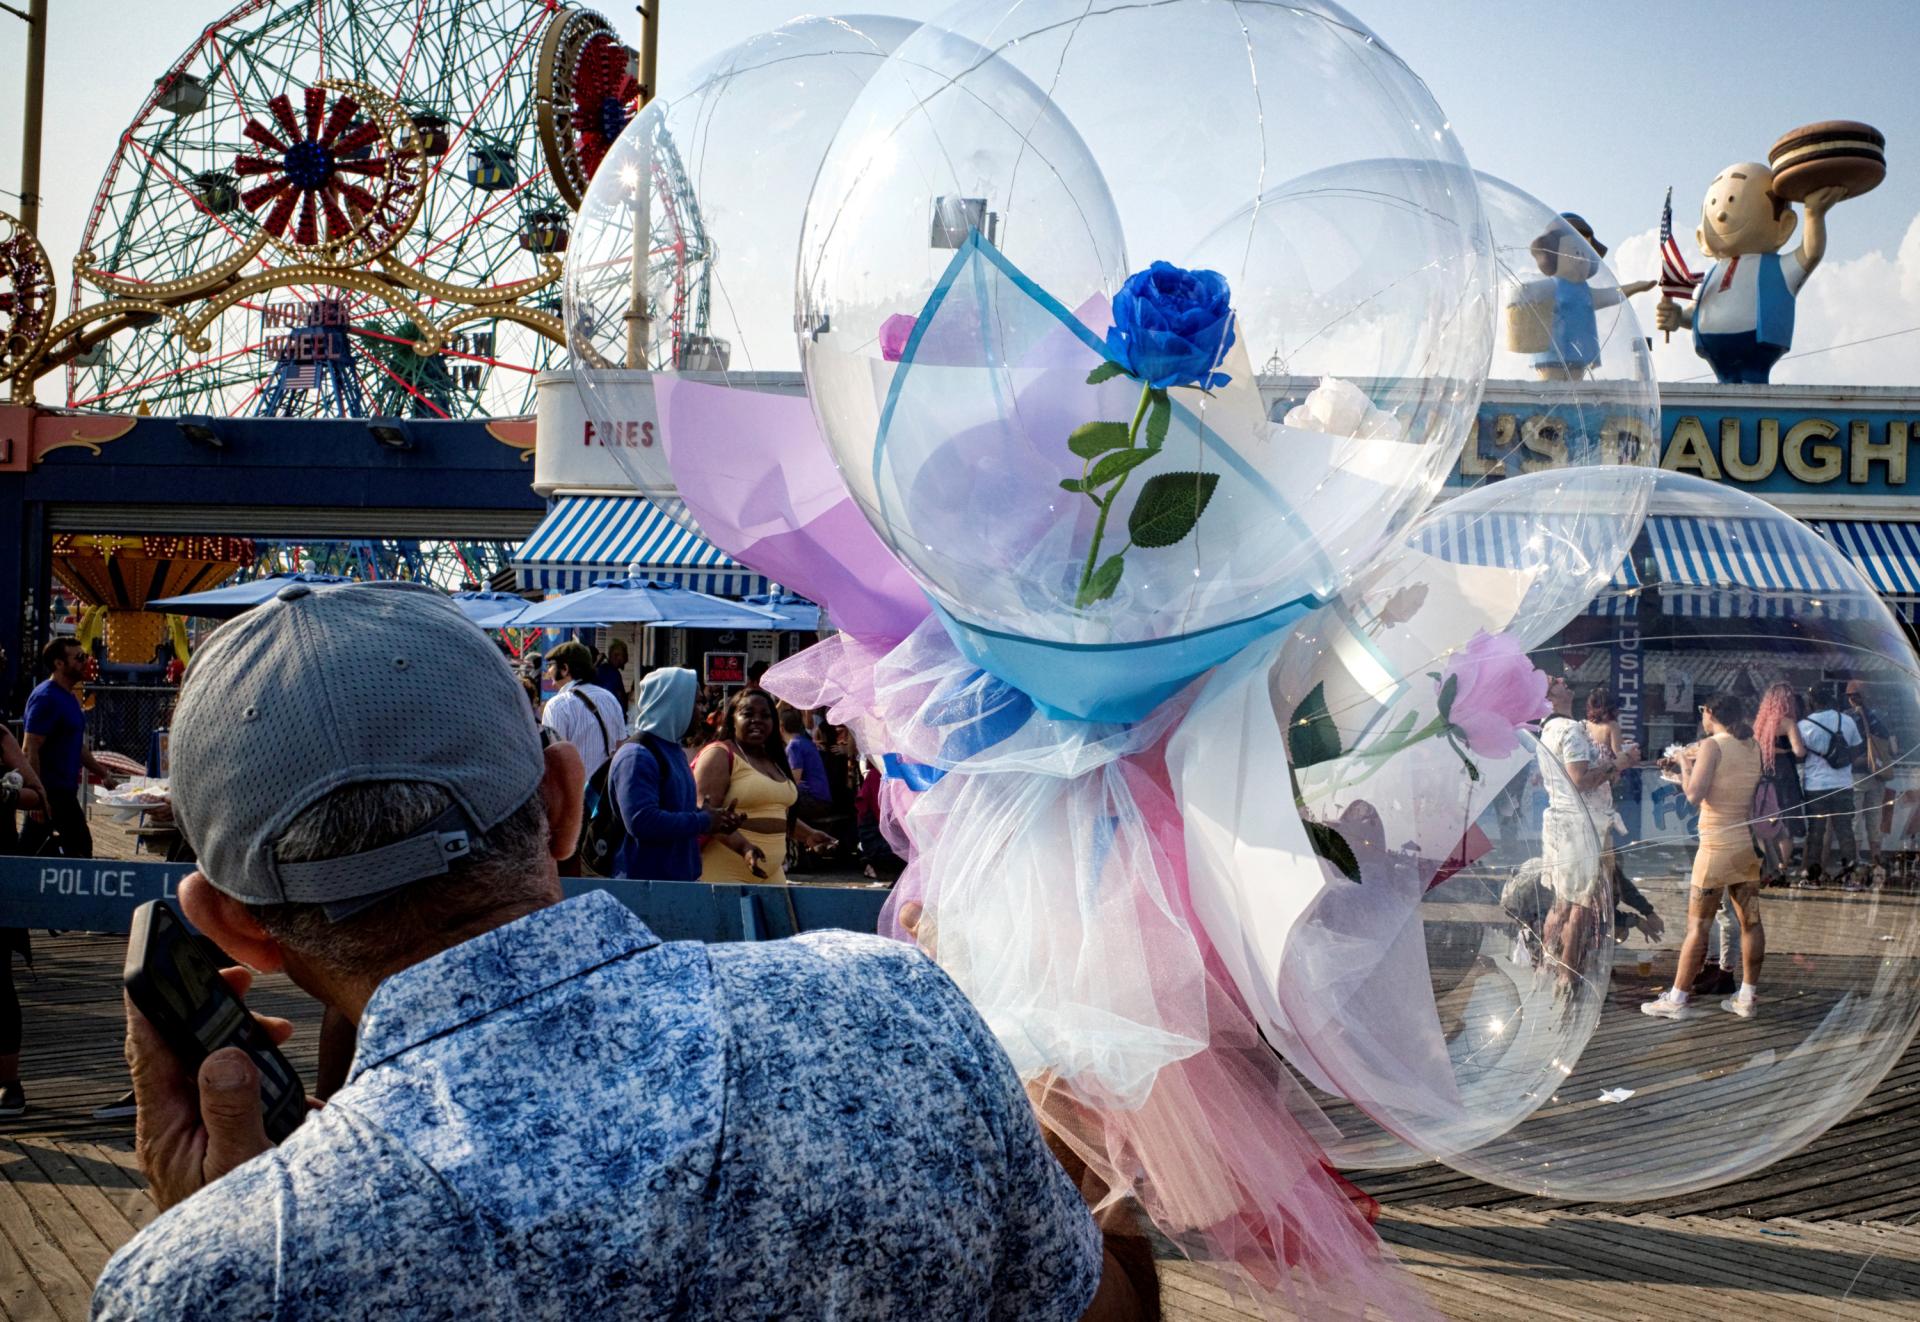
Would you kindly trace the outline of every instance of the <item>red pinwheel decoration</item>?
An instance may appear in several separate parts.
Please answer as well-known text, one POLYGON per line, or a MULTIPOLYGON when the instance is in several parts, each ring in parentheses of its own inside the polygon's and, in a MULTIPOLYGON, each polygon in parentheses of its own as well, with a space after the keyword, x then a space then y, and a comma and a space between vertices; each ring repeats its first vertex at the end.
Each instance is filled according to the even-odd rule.
POLYGON ((606 32, 595 32, 581 48, 573 76, 573 98, 571 123, 575 131, 575 150, 582 168, 589 180, 631 117, 630 107, 642 90, 632 71, 632 52, 606 32))
POLYGON ((356 236, 385 206, 385 199, 351 177, 385 181, 392 176, 390 157, 367 150, 384 142, 381 128, 369 119, 355 120, 362 107, 352 96, 341 94, 328 107, 326 90, 312 86, 304 90, 304 127, 285 92, 267 102, 279 133, 250 117, 243 132, 261 151, 240 153, 233 166, 238 176, 263 180, 241 194, 240 202, 250 211, 272 203, 260 223, 273 237, 308 247, 320 244, 323 222, 326 245, 338 245, 356 236))

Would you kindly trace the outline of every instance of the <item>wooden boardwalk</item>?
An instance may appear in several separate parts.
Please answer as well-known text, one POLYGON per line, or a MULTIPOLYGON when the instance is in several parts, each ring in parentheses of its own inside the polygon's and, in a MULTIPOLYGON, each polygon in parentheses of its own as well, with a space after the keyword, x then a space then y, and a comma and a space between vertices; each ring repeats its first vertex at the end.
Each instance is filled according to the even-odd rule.
MULTIPOLYGON (((1799 1153, 1748 1180, 1647 1205, 1560 1205, 1483 1183, 1433 1164, 1358 1177, 1385 1204, 1380 1231, 1444 1316, 1487 1322, 1523 1318, 1741 1322, 1745 1319, 1920 1319, 1920 1051, 1913 1050, 1855 1113, 1799 1153)), ((16 966, 27 1018, 24 1068, 31 1107, 25 1118, 0 1126, 0 1318, 84 1318, 90 1284, 110 1254, 154 1214, 132 1159, 130 1125, 91 1121, 89 1111, 125 1089, 117 979, 124 944, 119 938, 36 936, 37 969, 16 966)), ((1169 1317, 1194 1322, 1230 1322, 1247 1316, 1203 1270, 1186 1263, 1166 1263, 1164 1293, 1169 1317)), ((308 1080, 313 1075, 316 1007, 282 978, 261 978, 251 999, 258 1009, 291 1017, 300 1028, 287 1053, 308 1080)), ((1637 1000, 1641 989, 1623 985, 1618 995, 1637 1000)))

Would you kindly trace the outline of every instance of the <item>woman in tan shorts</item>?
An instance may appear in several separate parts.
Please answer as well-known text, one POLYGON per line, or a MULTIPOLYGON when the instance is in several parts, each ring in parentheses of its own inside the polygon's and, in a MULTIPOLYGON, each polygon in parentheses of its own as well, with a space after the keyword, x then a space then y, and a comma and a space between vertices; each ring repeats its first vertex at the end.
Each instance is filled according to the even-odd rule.
POLYGON ((1716 696, 1700 710, 1708 737, 1683 750, 1676 762, 1687 801, 1699 807, 1699 845, 1693 864, 1687 928, 1672 989, 1640 1007, 1644 1014, 1677 1020, 1690 1016, 1689 991, 1704 962, 1710 928, 1725 896, 1731 899, 1741 926, 1743 981, 1737 994, 1721 1002, 1722 1009, 1746 1019, 1754 1016, 1757 1004, 1756 986, 1766 947, 1759 909, 1760 861, 1750 830, 1754 793, 1762 772, 1760 751, 1749 723, 1745 699, 1729 694, 1716 696))

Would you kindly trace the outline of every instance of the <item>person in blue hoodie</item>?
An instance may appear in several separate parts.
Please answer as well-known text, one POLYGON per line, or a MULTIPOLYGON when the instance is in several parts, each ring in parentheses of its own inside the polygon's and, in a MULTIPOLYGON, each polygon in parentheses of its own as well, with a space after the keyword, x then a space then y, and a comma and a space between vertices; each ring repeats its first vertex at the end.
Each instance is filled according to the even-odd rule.
POLYGON ((742 823, 742 815, 723 808, 711 809, 700 807, 694 777, 679 741, 699 727, 702 717, 697 676, 685 668, 658 668, 645 675, 639 686, 630 725, 632 737, 615 752, 607 780, 628 836, 613 857, 614 877, 654 880, 696 880, 701 876, 700 837, 731 834, 742 823))

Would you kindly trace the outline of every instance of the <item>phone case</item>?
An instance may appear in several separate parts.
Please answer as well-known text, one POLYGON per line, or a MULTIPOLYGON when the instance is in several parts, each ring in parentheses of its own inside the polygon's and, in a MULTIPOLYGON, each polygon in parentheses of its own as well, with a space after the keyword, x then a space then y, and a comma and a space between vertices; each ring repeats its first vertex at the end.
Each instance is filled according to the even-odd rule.
POLYGON ((296 1071, 225 982, 202 941, 160 901, 150 901, 135 910, 122 982, 135 1006, 153 1025, 190 1074, 214 1051, 233 1045, 247 1052, 260 1071, 265 1130, 272 1142, 280 1143, 306 1118, 305 1089, 296 1071))

